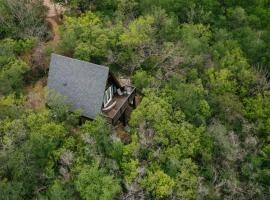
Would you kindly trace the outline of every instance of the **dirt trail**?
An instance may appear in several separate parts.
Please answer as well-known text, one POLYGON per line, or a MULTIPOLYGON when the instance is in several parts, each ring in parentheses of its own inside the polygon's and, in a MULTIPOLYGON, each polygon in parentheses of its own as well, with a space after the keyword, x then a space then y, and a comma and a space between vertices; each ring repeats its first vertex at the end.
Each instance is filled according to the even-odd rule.
POLYGON ((44 0, 43 3, 45 6, 49 8, 47 15, 48 18, 57 16, 57 6, 54 4, 49 0, 44 0))
POLYGON ((61 5, 52 3, 50 0, 44 0, 44 5, 49 9, 47 15, 46 19, 50 26, 53 34, 53 37, 51 41, 49 42, 54 42, 54 43, 58 42, 60 38, 59 31, 59 26, 58 26, 60 21, 60 17, 61 13, 63 13, 65 9, 61 5))
MULTIPOLYGON (((62 12, 64 12, 64 8, 62 6, 53 4, 50 0, 44 0, 43 3, 48 9, 46 20, 50 27, 51 28, 52 36, 50 40, 46 42, 39 42, 39 43, 35 48, 33 52, 31 57, 32 69, 33 77, 41 71, 47 69, 47 63, 45 62, 45 58, 44 53, 47 47, 52 47, 52 48, 56 47, 60 39, 59 27, 60 17, 59 17, 62 12)), ((40 109, 45 107, 45 93, 46 93, 45 89, 44 89, 47 84, 47 79, 46 77, 38 80, 33 84, 29 85, 25 88, 27 95, 27 101, 26 106, 33 109, 40 109)))
POLYGON ((51 0, 44 0, 43 3, 48 9, 46 20, 51 30, 51 36, 49 41, 45 42, 40 41, 38 45, 35 48, 32 54, 32 67, 37 68, 35 67, 43 68, 47 68, 46 64, 43 63, 44 59, 45 61, 44 55, 45 49, 48 47, 55 48, 57 45, 60 39, 59 24, 61 22, 60 18, 60 14, 64 12, 64 8, 57 4, 57 5, 51 2, 51 0))
POLYGON ((53 37, 51 41, 52 42, 54 42, 54 44, 60 40, 59 27, 55 19, 51 18, 48 18, 47 20, 50 25, 53 32, 53 37))

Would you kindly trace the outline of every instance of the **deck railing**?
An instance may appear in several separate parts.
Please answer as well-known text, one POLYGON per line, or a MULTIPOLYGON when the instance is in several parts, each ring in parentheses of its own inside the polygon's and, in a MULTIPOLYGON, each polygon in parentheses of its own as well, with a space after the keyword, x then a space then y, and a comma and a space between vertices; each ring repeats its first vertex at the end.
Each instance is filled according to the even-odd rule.
MULTIPOLYGON (((119 120, 126 110, 130 102, 132 102, 134 100, 136 93, 136 88, 131 86, 129 87, 133 87, 132 88, 130 92, 130 94, 121 96, 121 98, 125 98, 123 102, 122 101, 122 105, 117 105, 118 109, 113 116, 109 116, 109 114, 104 113, 103 114, 103 115, 108 121, 110 123, 114 125, 115 125, 118 120, 119 120)), ((107 112, 109 113, 111 111, 107 112)), ((117 102, 117 99, 116 100, 117 102)))

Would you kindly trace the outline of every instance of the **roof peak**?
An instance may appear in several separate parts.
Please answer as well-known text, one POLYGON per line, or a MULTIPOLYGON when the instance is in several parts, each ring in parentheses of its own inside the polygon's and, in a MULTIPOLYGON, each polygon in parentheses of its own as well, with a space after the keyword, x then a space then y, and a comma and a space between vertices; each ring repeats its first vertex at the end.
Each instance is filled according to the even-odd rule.
POLYGON ((99 67, 108 69, 109 71, 109 67, 102 65, 97 64, 89 62, 90 61, 86 61, 75 58, 69 57, 54 53, 51 54, 51 58, 54 57, 61 57, 65 59, 69 59, 75 61, 82 62, 86 64, 96 65, 95 66, 95 67, 99 67))

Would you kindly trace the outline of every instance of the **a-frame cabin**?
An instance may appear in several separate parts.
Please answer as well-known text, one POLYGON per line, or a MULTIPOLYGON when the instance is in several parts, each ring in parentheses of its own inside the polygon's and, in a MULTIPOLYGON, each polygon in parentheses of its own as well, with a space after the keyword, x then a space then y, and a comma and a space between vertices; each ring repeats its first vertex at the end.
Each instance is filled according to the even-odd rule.
POLYGON ((48 82, 49 94, 58 93, 64 96, 66 96, 70 104, 70 111, 81 110, 81 115, 90 119, 94 119, 99 114, 103 115, 109 123, 115 125, 120 118, 126 124, 127 121, 126 116, 126 111, 129 106, 135 107, 136 103, 135 100, 136 88, 130 85, 121 86, 121 85, 117 79, 109 69, 108 67, 87 62, 55 54, 52 53, 49 71, 48 82))

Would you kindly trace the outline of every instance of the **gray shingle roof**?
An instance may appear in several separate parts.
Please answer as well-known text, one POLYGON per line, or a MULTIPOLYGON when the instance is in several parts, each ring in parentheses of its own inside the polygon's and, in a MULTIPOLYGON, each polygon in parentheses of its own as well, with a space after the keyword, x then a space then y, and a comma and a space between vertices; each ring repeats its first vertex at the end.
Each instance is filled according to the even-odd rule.
POLYGON ((48 79, 48 83, 49 93, 54 90, 62 95, 66 96, 71 104, 71 111, 74 111, 80 109, 83 116, 93 119, 101 112, 102 102, 109 72, 109 68, 107 67, 98 65, 83 61, 78 60, 55 54, 51 54, 51 59, 48 79))

